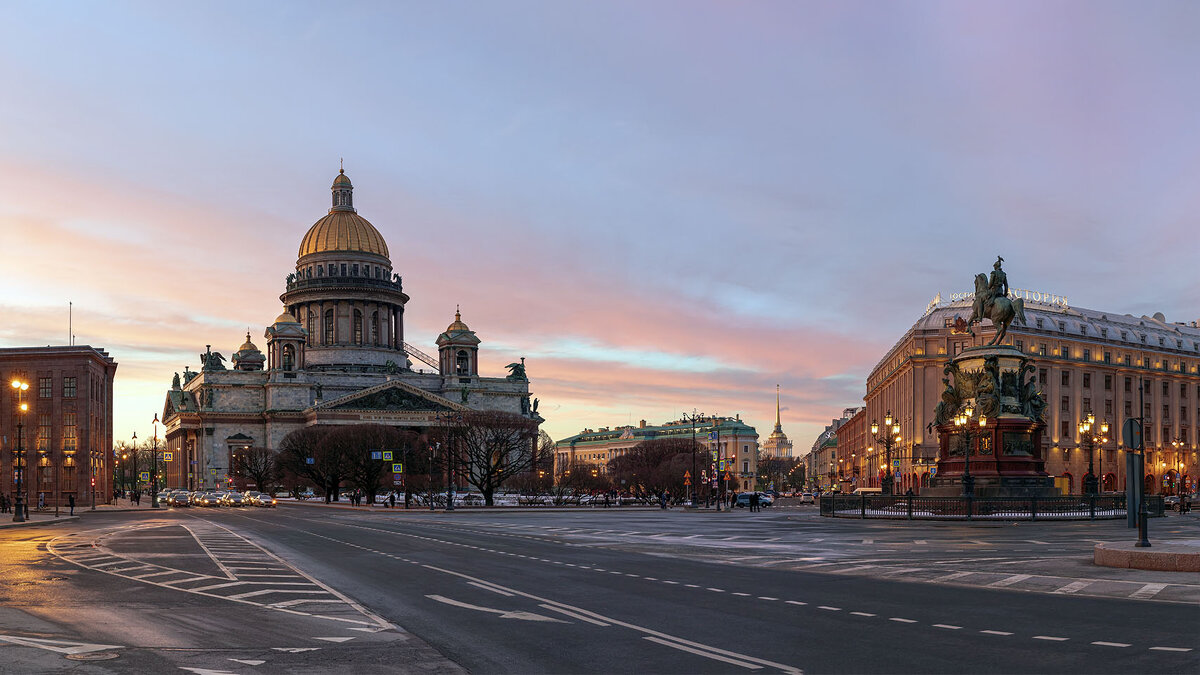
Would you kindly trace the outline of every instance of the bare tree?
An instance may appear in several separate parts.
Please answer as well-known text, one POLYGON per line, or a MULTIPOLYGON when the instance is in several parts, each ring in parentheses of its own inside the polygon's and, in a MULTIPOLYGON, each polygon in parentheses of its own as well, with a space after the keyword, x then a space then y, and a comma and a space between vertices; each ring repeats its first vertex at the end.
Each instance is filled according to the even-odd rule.
POLYGON ((295 430, 284 437, 280 444, 280 460, 283 467, 312 481, 323 493, 327 503, 338 500, 338 489, 348 472, 344 456, 334 448, 323 442, 330 429, 325 427, 314 426, 295 430))
MULTIPOLYGON (((372 457, 372 452, 390 450, 394 453, 400 452, 402 457, 405 444, 411 444, 415 434, 393 427, 375 424, 359 424, 335 428, 329 432, 322 442, 332 452, 341 453, 347 470, 346 477, 353 486, 364 493, 368 504, 373 504, 376 496, 384 487, 385 478, 391 475, 392 462, 372 457)), ((393 454, 393 461, 404 462, 393 454)))
POLYGON ((264 447, 252 447, 236 453, 231 474, 252 480, 260 491, 272 491, 273 485, 279 475, 279 466, 276 453, 264 447))
POLYGON ((446 428, 446 441, 445 456, 450 459, 452 469, 463 479, 481 492, 488 507, 494 505, 494 492, 505 482, 531 470, 535 466, 544 466, 548 458, 542 455, 546 451, 538 442, 538 430, 536 422, 520 415, 495 411, 474 411, 463 413, 460 420, 446 428))
POLYGON ((776 488, 782 488, 793 468, 798 464, 799 460, 794 458, 788 458, 765 455, 760 455, 758 462, 757 480, 761 489, 767 489, 773 482, 776 488))
POLYGON ((665 438, 642 441, 625 454, 608 462, 608 477, 615 483, 623 483, 634 495, 643 496, 660 494, 667 492, 678 495, 686 493, 684 473, 690 470, 695 447, 690 439, 676 438, 665 438))

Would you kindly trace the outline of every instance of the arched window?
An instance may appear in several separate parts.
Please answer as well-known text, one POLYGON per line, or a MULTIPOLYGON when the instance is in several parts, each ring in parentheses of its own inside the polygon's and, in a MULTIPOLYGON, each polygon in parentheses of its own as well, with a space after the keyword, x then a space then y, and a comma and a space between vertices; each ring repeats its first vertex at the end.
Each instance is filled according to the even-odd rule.
POLYGON ((456 376, 470 376, 470 365, 468 352, 465 350, 460 350, 456 353, 455 372, 456 376))
POLYGON ((361 311, 357 309, 353 311, 353 340, 354 344, 361 345, 363 341, 363 316, 361 311))
POLYGON ((315 312, 309 309, 307 317, 307 330, 308 334, 307 339, 309 345, 315 345, 317 341, 318 337, 316 333, 316 322, 317 318, 315 312))
POLYGON ((325 311, 324 344, 327 345, 334 345, 334 313, 332 309, 325 311))
POLYGON ((370 344, 374 346, 379 346, 379 315, 377 310, 371 314, 370 333, 370 344))
POLYGON ((282 359, 283 363, 283 369, 286 371, 290 371, 294 369, 295 361, 295 353, 294 346, 289 344, 283 347, 283 355, 282 359))

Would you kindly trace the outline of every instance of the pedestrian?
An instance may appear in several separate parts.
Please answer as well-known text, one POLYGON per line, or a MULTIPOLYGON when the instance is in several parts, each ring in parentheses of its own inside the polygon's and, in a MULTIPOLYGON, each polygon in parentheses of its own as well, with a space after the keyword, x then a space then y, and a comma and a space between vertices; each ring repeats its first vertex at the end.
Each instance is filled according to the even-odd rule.
POLYGON ((750 512, 757 512, 759 504, 759 495, 756 491, 750 495, 750 512))
POLYGON ((8 504, 6 495, 0 494, 0 513, 8 513, 8 504))
POLYGON ((70 511, 69 515, 73 516, 73 512, 75 507, 75 497, 73 493, 68 496, 68 504, 70 511))
POLYGON ((664 493, 660 493, 660 509, 664 510, 666 509, 667 499, 665 491, 664 493))
POLYGON ((910 497, 914 496, 914 492, 911 486, 907 489, 906 493, 906 496, 910 497))
POLYGON ((396 496, 396 495, 395 491, 392 491, 389 497, 390 508, 395 508, 396 496))

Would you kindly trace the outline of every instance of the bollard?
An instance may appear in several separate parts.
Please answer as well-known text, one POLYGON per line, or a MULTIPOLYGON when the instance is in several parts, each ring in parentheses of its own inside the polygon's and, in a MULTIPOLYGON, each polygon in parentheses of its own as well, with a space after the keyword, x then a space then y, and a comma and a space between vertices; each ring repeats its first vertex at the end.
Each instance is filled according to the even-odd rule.
POLYGON ((861 492, 860 497, 860 515, 861 519, 866 519, 866 494, 861 492))
POLYGON ((1138 529, 1139 540, 1135 543, 1135 547, 1151 547, 1148 537, 1148 520, 1147 501, 1144 494, 1140 502, 1138 529))
POLYGON ((909 494, 911 495, 906 495, 907 501, 907 518, 912 521, 913 517, 913 495, 909 494))

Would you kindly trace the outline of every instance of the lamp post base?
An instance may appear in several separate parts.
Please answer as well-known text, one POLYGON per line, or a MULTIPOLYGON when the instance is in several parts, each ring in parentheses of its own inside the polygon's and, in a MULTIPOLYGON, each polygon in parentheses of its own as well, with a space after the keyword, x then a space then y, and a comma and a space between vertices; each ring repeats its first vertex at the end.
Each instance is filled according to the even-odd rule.
POLYGON ((893 494, 894 477, 890 474, 884 476, 881 481, 881 494, 893 494))
POLYGON ((1098 479, 1094 474, 1090 473, 1083 479, 1083 485, 1084 493, 1091 495, 1098 494, 1098 479))
POLYGON ((26 518, 22 496, 18 491, 14 501, 14 511, 13 522, 25 522, 26 518))

